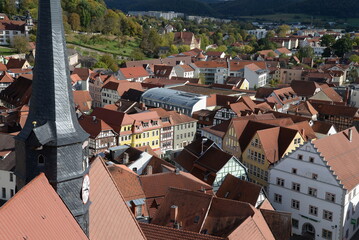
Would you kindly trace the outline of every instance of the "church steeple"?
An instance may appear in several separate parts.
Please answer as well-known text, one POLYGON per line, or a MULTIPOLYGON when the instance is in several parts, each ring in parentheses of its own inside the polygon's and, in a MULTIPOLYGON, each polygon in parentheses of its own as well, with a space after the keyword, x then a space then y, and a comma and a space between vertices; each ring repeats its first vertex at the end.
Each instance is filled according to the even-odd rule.
POLYGON ((87 153, 88 136, 78 123, 74 109, 73 96, 71 88, 64 30, 62 17, 61 0, 39 0, 36 53, 29 114, 27 121, 23 129, 16 138, 16 166, 17 184, 18 190, 40 173, 44 172, 52 185, 77 220, 84 231, 88 234, 88 210, 89 206, 88 195, 88 164, 87 153))

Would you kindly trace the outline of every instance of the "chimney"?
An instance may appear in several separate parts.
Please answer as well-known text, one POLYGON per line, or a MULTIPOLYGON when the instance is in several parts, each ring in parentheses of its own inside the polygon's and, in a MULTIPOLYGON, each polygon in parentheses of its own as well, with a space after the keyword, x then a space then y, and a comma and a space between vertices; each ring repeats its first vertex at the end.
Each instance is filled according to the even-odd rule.
POLYGON ((175 168, 175 172, 177 176, 180 172, 179 168, 175 168))
POLYGON ((126 152, 125 151, 123 158, 123 164, 126 165, 129 163, 129 154, 126 152))
POLYGON ((352 141, 352 134, 353 136, 352 130, 350 127, 348 130, 348 138, 351 143, 352 141))
POLYGON ((153 169, 151 165, 148 165, 147 168, 147 175, 152 175, 153 171, 153 169))
POLYGON ((170 221, 174 223, 174 227, 176 223, 177 223, 178 211, 178 206, 174 205, 172 205, 170 211, 170 221))
POLYGON ((93 123, 94 122, 96 122, 96 116, 92 116, 93 123))

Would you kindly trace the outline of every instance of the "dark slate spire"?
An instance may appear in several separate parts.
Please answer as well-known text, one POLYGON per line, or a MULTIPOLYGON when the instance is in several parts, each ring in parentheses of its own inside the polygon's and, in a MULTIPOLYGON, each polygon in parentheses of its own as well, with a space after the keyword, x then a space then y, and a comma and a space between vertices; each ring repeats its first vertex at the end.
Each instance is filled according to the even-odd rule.
POLYGON ((26 139, 35 126, 42 126, 38 137, 47 140, 51 140, 51 144, 59 145, 63 145, 74 141, 74 138, 78 140, 85 140, 88 136, 81 128, 76 118, 74 110, 73 96, 71 88, 71 81, 69 75, 69 71, 63 25, 61 4, 61 0, 39 0, 39 6, 38 27, 37 34, 36 55, 34 73, 32 88, 32 96, 30 102, 30 113, 24 129, 18 137, 26 139))
POLYGON ((88 201, 89 185, 88 173, 89 169, 88 158, 88 135, 80 126, 76 117, 71 86, 62 18, 61 0, 39 0, 39 7, 36 54, 32 91, 29 114, 27 121, 23 129, 16 138, 16 174, 17 188, 20 189, 40 173, 44 172, 47 178, 87 235, 89 231, 89 217, 88 213, 90 201, 88 201))

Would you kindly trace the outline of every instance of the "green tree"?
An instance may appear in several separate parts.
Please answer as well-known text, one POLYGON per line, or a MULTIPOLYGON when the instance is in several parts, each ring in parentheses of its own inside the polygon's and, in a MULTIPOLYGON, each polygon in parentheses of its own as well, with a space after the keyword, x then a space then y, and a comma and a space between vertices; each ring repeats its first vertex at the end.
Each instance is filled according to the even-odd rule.
POLYGON ((359 55, 353 55, 351 56, 350 56, 349 60, 350 58, 350 61, 354 62, 359 63, 359 55))
POLYGON ((156 29, 152 29, 144 31, 141 43, 140 44, 141 49, 142 49, 147 56, 154 57, 159 46, 160 46, 160 42, 161 40, 159 35, 156 29))
POLYGON ((334 43, 332 47, 334 50, 334 52, 337 56, 342 57, 344 56, 344 54, 351 51, 353 46, 353 43, 350 38, 344 37, 340 39, 339 39, 334 43))
POLYGON ((314 56, 314 51, 312 47, 308 46, 304 46, 299 49, 298 54, 299 59, 308 58, 313 58, 314 56))
POLYGON ((115 72, 116 70, 117 72, 119 68, 117 63, 115 59, 110 55, 103 55, 99 58, 99 62, 98 65, 96 64, 95 66, 98 66, 99 65, 103 67, 104 66, 106 66, 107 69, 110 69, 115 72))
POLYGON ((326 47, 331 47, 335 42, 335 37, 331 35, 324 35, 320 38, 320 42, 321 46, 326 47))
POLYGON ((188 45, 181 45, 177 47, 179 48, 178 49, 179 53, 184 52, 186 52, 190 50, 190 46, 188 45))
POLYGON ((20 53, 27 53, 29 50, 29 42, 27 38, 23 36, 15 36, 13 39, 13 47, 20 53))

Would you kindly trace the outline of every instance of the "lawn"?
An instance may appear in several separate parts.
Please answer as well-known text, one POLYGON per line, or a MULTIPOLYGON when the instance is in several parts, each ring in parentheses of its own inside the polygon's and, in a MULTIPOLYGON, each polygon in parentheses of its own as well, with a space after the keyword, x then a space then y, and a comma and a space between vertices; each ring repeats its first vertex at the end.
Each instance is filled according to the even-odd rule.
POLYGON ((140 43, 140 39, 131 38, 127 37, 121 38, 113 36, 93 35, 95 36, 81 35, 69 35, 66 42, 85 47, 102 52, 117 55, 129 57, 134 49, 138 48, 140 43))
POLYGON ((9 55, 16 54, 18 53, 16 49, 5 47, 0 47, 0 55, 9 55))

